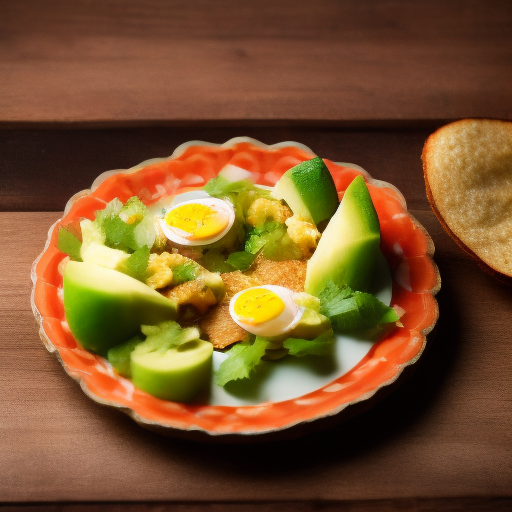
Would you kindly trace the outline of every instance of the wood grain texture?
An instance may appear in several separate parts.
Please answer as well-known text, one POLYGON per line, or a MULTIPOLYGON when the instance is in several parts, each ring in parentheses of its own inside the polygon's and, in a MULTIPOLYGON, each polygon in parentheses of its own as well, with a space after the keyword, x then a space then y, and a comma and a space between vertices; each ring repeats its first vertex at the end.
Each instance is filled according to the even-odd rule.
POLYGON ((404 0, 344 1, 328 0, 275 2, 271 0, 234 1, 122 1, 4 0, 0 4, 0 122, 5 124, 35 122, 169 122, 183 120, 318 120, 353 121, 397 119, 430 119, 486 116, 511 119, 512 45, 512 11, 509 0, 486 1, 438 0, 411 2, 404 0))
POLYGON ((375 178, 391 182, 401 190, 406 197, 410 208, 431 210, 425 194, 420 155, 426 138, 442 124, 438 121, 417 127, 347 129, 334 126, 298 126, 294 124, 251 126, 204 127, 201 123, 191 123, 184 127, 149 127, 106 129, 48 129, 0 130, 0 159, 2 166, 0 177, 0 211, 61 211, 70 197, 80 190, 89 188, 96 177, 103 172, 111 169, 131 167, 149 158, 169 156, 178 145, 190 140, 202 140, 219 144, 238 136, 250 136, 268 145, 292 139, 308 146, 318 155, 334 161, 353 162, 362 166, 375 178))
POLYGON ((108 503, 83 503, 77 504, 61 503, 57 505, 37 504, 10 505, 3 508, 4 512, 162 512, 166 511, 179 512, 325 512, 476 512, 509 512, 512 507, 512 499, 459 498, 429 499, 414 498, 403 500, 326 501, 285 501, 252 503, 242 502, 191 503, 108 503))
POLYGON ((419 497, 434 500, 445 498, 510 498, 512 475, 512 448, 510 444, 512 346, 510 342, 512 291, 481 272, 446 235, 430 211, 411 211, 430 232, 437 247, 436 258, 443 280, 439 301, 441 314, 437 332, 414 375, 391 395, 369 412, 320 434, 311 434, 299 440, 261 445, 237 446, 207 445, 164 437, 144 430, 123 414, 92 402, 66 374, 54 356, 46 352, 38 338, 37 327, 30 308, 30 265, 44 245, 47 229, 60 214, 55 212, 0 212, 0 410, 0 497, 3 502, 88 502, 149 501, 182 503, 215 502, 328 501, 395 500, 406 504, 419 497))

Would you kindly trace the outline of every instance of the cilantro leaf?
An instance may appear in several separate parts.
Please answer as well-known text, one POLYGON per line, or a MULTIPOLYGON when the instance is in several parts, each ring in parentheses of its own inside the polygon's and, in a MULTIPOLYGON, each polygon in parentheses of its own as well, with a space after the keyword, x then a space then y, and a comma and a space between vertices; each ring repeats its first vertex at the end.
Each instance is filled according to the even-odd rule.
POLYGON ((73 233, 65 227, 60 227, 58 234, 58 239, 57 246, 59 250, 67 254, 72 260, 77 261, 82 261, 80 252, 82 244, 81 240, 73 233))
POLYGON ((330 355, 332 352, 334 341, 334 334, 332 330, 330 330, 323 333, 314 339, 310 340, 294 338, 287 338, 283 343, 283 347, 288 350, 289 355, 301 357, 307 355, 316 355, 321 356, 330 355))
POLYGON ((265 353, 266 349, 270 342, 266 338, 257 337, 252 344, 245 344, 243 343, 235 345, 228 351, 229 357, 222 362, 215 376, 215 380, 216 384, 223 386, 230 381, 247 378, 254 369, 260 362, 265 353))
POLYGON ((198 274, 198 268, 194 263, 190 262, 186 262, 176 266, 172 270, 173 275, 172 280, 173 284, 177 285, 185 282, 194 280, 198 274))
POLYGON ((252 254, 244 251, 237 251, 239 252, 234 252, 229 255, 226 261, 229 265, 233 266, 237 270, 244 271, 248 269, 253 263, 256 257, 256 254, 252 254))
POLYGON ((371 328, 384 323, 396 322, 399 318, 393 308, 388 306, 383 303, 375 296, 368 293, 353 291, 348 287, 339 288, 331 280, 320 294, 320 299, 321 305, 320 312, 330 319, 334 329, 340 332, 371 328))
POLYGON ((131 251, 135 251, 138 247, 134 237, 135 224, 128 224, 122 220, 118 215, 114 217, 104 219, 102 226, 106 237, 107 246, 108 245, 114 248, 131 251))
POLYGON ((148 246, 144 246, 134 252, 128 257, 119 270, 136 279, 140 281, 145 282, 146 274, 147 272, 150 254, 150 250, 148 246))

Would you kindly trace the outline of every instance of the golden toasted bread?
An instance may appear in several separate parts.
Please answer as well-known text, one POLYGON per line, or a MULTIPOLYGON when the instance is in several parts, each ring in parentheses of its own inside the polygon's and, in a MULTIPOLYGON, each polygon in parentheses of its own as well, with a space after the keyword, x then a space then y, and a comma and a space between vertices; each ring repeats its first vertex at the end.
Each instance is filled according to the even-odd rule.
POLYGON ((498 277, 509 282, 512 277, 512 122, 480 119, 465 119, 444 126, 431 135, 425 143, 422 156, 427 195, 433 210, 442 225, 451 237, 486 270, 498 277))

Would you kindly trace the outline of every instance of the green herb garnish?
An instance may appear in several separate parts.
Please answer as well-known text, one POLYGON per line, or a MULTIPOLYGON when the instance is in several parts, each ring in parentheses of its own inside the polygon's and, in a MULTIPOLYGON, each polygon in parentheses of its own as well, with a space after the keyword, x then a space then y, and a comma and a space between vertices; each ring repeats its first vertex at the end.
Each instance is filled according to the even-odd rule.
POLYGON ((253 370, 260 362, 270 342, 268 339, 257 336, 252 344, 241 343, 233 346, 228 352, 229 356, 226 360, 222 362, 218 370, 215 375, 215 380, 216 384, 223 386, 230 381, 248 378, 253 370))
POLYGON ((147 271, 150 254, 150 250, 148 246, 143 246, 132 253, 122 265, 122 268, 119 268, 119 270, 126 274, 131 276, 140 281, 145 282, 147 271))
POLYGON ((67 254, 72 260, 81 262, 82 260, 80 251, 81 249, 82 243, 75 233, 72 232, 65 227, 60 227, 58 234, 58 239, 57 246, 59 250, 67 254))
POLYGON ((173 284, 176 285, 182 284, 182 283, 194 280, 198 274, 198 266, 192 262, 186 262, 176 266, 172 269, 173 275, 173 284))
POLYGON ((226 260, 227 264, 231 265, 235 270, 244 271, 248 269, 253 263, 256 257, 256 254, 252 254, 248 252, 243 251, 239 251, 230 254, 226 260))
POLYGON ((288 350, 289 355, 301 357, 307 355, 325 356, 331 354, 332 352, 334 341, 334 333, 330 330, 322 334, 313 340, 309 340, 296 338, 287 338, 283 343, 283 348, 288 350))
POLYGON ((393 308, 384 304, 378 298, 371 294, 352 290, 347 286, 339 288, 331 280, 320 294, 320 300, 321 304, 320 313, 326 316, 330 319, 335 331, 342 332, 373 328, 381 324, 396 322, 400 319, 393 308))

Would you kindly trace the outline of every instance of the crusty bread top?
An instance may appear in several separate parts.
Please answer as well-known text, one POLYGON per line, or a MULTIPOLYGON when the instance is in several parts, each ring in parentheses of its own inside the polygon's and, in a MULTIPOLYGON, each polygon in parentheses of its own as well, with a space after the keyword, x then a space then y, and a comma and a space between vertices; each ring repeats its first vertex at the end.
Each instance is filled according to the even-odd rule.
POLYGON ((490 269, 512 277, 512 122, 480 119, 465 119, 444 126, 429 137, 425 145, 422 157, 428 197, 434 211, 443 225, 459 244, 482 260, 490 269))

